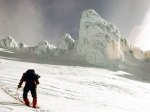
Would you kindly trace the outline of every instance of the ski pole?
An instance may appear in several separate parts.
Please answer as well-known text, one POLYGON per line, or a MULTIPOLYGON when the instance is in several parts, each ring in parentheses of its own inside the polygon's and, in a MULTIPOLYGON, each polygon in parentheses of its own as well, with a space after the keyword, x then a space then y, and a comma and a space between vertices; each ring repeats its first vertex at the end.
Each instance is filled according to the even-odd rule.
POLYGON ((17 95, 18 99, 22 104, 23 102, 19 96, 18 90, 20 89, 18 87, 17 90, 17 95))

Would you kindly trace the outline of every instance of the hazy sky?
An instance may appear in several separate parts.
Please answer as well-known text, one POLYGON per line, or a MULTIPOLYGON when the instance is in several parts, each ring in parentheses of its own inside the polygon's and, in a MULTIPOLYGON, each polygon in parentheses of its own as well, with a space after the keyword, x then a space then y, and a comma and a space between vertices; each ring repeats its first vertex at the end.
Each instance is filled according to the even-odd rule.
POLYGON ((51 43, 55 44, 58 43, 59 38, 65 33, 69 33, 74 38, 78 37, 78 32, 79 28, 80 20, 82 13, 85 9, 93 9, 100 14, 102 18, 107 19, 107 20, 113 22, 120 29, 121 33, 127 37, 128 37, 132 29, 136 26, 142 24, 142 22, 150 6, 150 0, 0 0, 0 38, 4 38, 6 35, 10 35, 16 39, 17 40, 22 41, 29 45, 34 44, 42 40, 47 40, 51 43))

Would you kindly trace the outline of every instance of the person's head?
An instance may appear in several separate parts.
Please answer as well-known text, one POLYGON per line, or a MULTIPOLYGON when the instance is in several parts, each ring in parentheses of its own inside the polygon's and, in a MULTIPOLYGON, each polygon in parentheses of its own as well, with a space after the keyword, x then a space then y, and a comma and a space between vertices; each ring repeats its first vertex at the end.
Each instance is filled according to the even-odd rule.
POLYGON ((35 74, 35 70, 33 69, 28 69, 26 72, 26 74, 35 74))

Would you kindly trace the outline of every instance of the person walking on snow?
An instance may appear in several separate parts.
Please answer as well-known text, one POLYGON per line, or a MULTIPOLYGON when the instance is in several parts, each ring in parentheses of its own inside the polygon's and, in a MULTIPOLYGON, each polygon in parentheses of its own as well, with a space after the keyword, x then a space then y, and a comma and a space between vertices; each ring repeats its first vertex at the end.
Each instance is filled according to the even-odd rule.
POLYGON ((39 75, 35 73, 34 69, 30 69, 28 70, 24 73, 23 74, 21 79, 18 85, 18 89, 21 88, 23 82, 25 82, 25 85, 23 91, 23 99, 25 103, 25 105, 29 106, 30 108, 30 103, 28 99, 28 93, 30 90, 33 99, 33 103, 32 101, 33 105, 33 108, 37 108, 36 104, 37 106, 37 94, 36 90, 37 86, 39 83, 38 79, 41 77, 39 75))

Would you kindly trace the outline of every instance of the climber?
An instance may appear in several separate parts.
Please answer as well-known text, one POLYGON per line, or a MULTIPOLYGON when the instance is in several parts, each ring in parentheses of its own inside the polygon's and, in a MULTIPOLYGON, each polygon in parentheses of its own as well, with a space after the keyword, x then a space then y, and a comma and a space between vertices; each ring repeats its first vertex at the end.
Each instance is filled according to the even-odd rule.
POLYGON ((28 99, 28 95, 27 95, 30 90, 33 100, 32 104, 33 103, 32 107, 33 105, 33 108, 37 108, 37 95, 36 88, 39 83, 38 79, 41 77, 39 75, 35 73, 34 69, 30 69, 28 70, 24 73, 23 74, 23 75, 18 85, 18 89, 21 88, 22 83, 25 82, 25 85, 23 91, 23 99, 25 103, 25 105, 26 105, 30 107, 30 103, 28 99))

